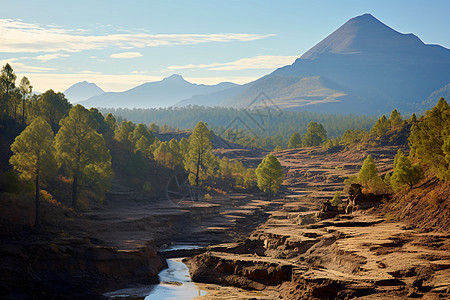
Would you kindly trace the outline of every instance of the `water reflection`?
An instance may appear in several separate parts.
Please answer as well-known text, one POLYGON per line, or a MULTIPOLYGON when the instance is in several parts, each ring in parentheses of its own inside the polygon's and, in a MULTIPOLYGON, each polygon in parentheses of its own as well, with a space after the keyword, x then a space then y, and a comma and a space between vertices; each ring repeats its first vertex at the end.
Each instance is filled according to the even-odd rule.
POLYGON ((182 259, 167 259, 168 268, 160 272, 159 276, 161 283, 155 287, 147 297, 145 297, 145 300, 158 300, 162 299, 167 300, 185 300, 191 299, 197 296, 201 296, 206 295, 206 292, 198 288, 191 280, 189 276, 189 271, 186 265, 180 261, 182 259))

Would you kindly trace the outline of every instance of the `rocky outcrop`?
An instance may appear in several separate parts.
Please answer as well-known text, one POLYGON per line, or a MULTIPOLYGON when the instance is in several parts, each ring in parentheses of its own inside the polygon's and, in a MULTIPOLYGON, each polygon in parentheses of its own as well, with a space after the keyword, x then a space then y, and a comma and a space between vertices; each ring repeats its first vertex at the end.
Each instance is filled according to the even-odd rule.
POLYGON ((292 269, 292 265, 273 259, 261 257, 237 255, 215 252, 208 252, 186 260, 186 264, 190 267, 190 276, 195 282, 211 283, 237 286, 246 289, 251 289, 260 290, 264 289, 266 285, 272 286, 280 284, 283 282, 291 280, 292 269))

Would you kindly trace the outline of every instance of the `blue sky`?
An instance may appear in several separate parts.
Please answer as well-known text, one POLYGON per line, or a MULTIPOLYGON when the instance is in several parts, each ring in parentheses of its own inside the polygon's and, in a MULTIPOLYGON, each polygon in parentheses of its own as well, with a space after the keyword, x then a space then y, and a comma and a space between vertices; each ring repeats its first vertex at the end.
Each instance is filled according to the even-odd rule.
POLYGON ((174 73, 180 74, 190 82, 210 84, 226 81, 245 83, 269 73, 278 67, 289 64, 352 17, 369 12, 384 23, 402 33, 414 33, 426 43, 439 44, 450 49, 450 23, 447 16, 450 11, 450 0, 421 1, 413 0, 346 0, 248 1, 242 0, 210 1, 112 1, 44 1, 0 1, 0 62, 2 66, 7 62, 11 64, 19 79, 26 75, 34 86, 34 90, 42 92, 51 88, 57 91, 63 91, 73 84, 83 80, 95 83, 107 91, 122 91, 145 82, 159 80, 174 73))

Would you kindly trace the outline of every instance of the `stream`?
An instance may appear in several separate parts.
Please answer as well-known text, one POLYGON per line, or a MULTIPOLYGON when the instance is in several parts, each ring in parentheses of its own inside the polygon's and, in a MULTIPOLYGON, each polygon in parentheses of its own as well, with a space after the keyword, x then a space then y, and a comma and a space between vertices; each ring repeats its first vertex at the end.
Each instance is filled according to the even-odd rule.
MULTIPOLYGON (((157 300, 187 300, 196 297, 206 295, 206 292, 198 287, 195 283, 191 281, 188 267, 182 262, 182 258, 175 258, 171 259, 167 259, 168 268, 162 270, 159 274, 160 283, 158 284, 137 286, 138 287, 127 288, 103 294, 110 299, 118 300, 119 299, 134 299, 157 300)), ((186 247, 177 246, 172 248, 169 250, 182 249, 186 249, 186 247)))

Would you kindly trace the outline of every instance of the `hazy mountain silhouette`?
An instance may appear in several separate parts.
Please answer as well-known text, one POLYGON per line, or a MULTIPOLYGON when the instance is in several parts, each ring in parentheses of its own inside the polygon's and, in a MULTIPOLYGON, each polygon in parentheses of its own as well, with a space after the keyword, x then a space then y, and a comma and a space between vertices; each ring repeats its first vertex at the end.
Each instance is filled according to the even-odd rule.
POLYGON ((104 93, 104 91, 94 83, 89 83, 85 81, 74 84, 64 91, 64 94, 68 100, 72 103, 76 103, 85 100, 89 99, 91 97, 99 95, 103 93, 104 93))
POLYGON ((421 103, 417 105, 417 111, 422 113, 426 111, 427 110, 429 110, 437 104, 438 100, 442 97, 448 101, 450 100, 450 83, 448 83, 448 84, 434 91, 428 96, 426 100, 421 103))
POLYGON ((199 94, 205 94, 215 92, 236 86, 236 84, 227 82, 212 85, 194 84, 187 81, 180 75, 175 74, 160 81, 152 82, 148 82, 123 92, 109 92, 96 96, 92 97, 80 103, 87 107, 99 107, 116 108, 120 107, 135 108, 146 108, 167 107, 171 106, 180 101, 199 94))
POLYGON ((293 64, 281 68, 253 82, 232 89, 217 93, 212 97, 206 95, 185 101, 194 104, 192 100, 201 100, 203 104, 220 98, 221 102, 213 101, 211 105, 246 107, 262 93, 268 96, 274 104, 284 109, 307 110, 322 112, 376 114, 385 113, 397 108, 404 112, 409 112, 436 90, 450 82, 450 50, 441 46, 424 44, 418 37, 412 34, 402 34, 385 25, 370 14, 366 14, 351 19, 296 60, 293 64))

